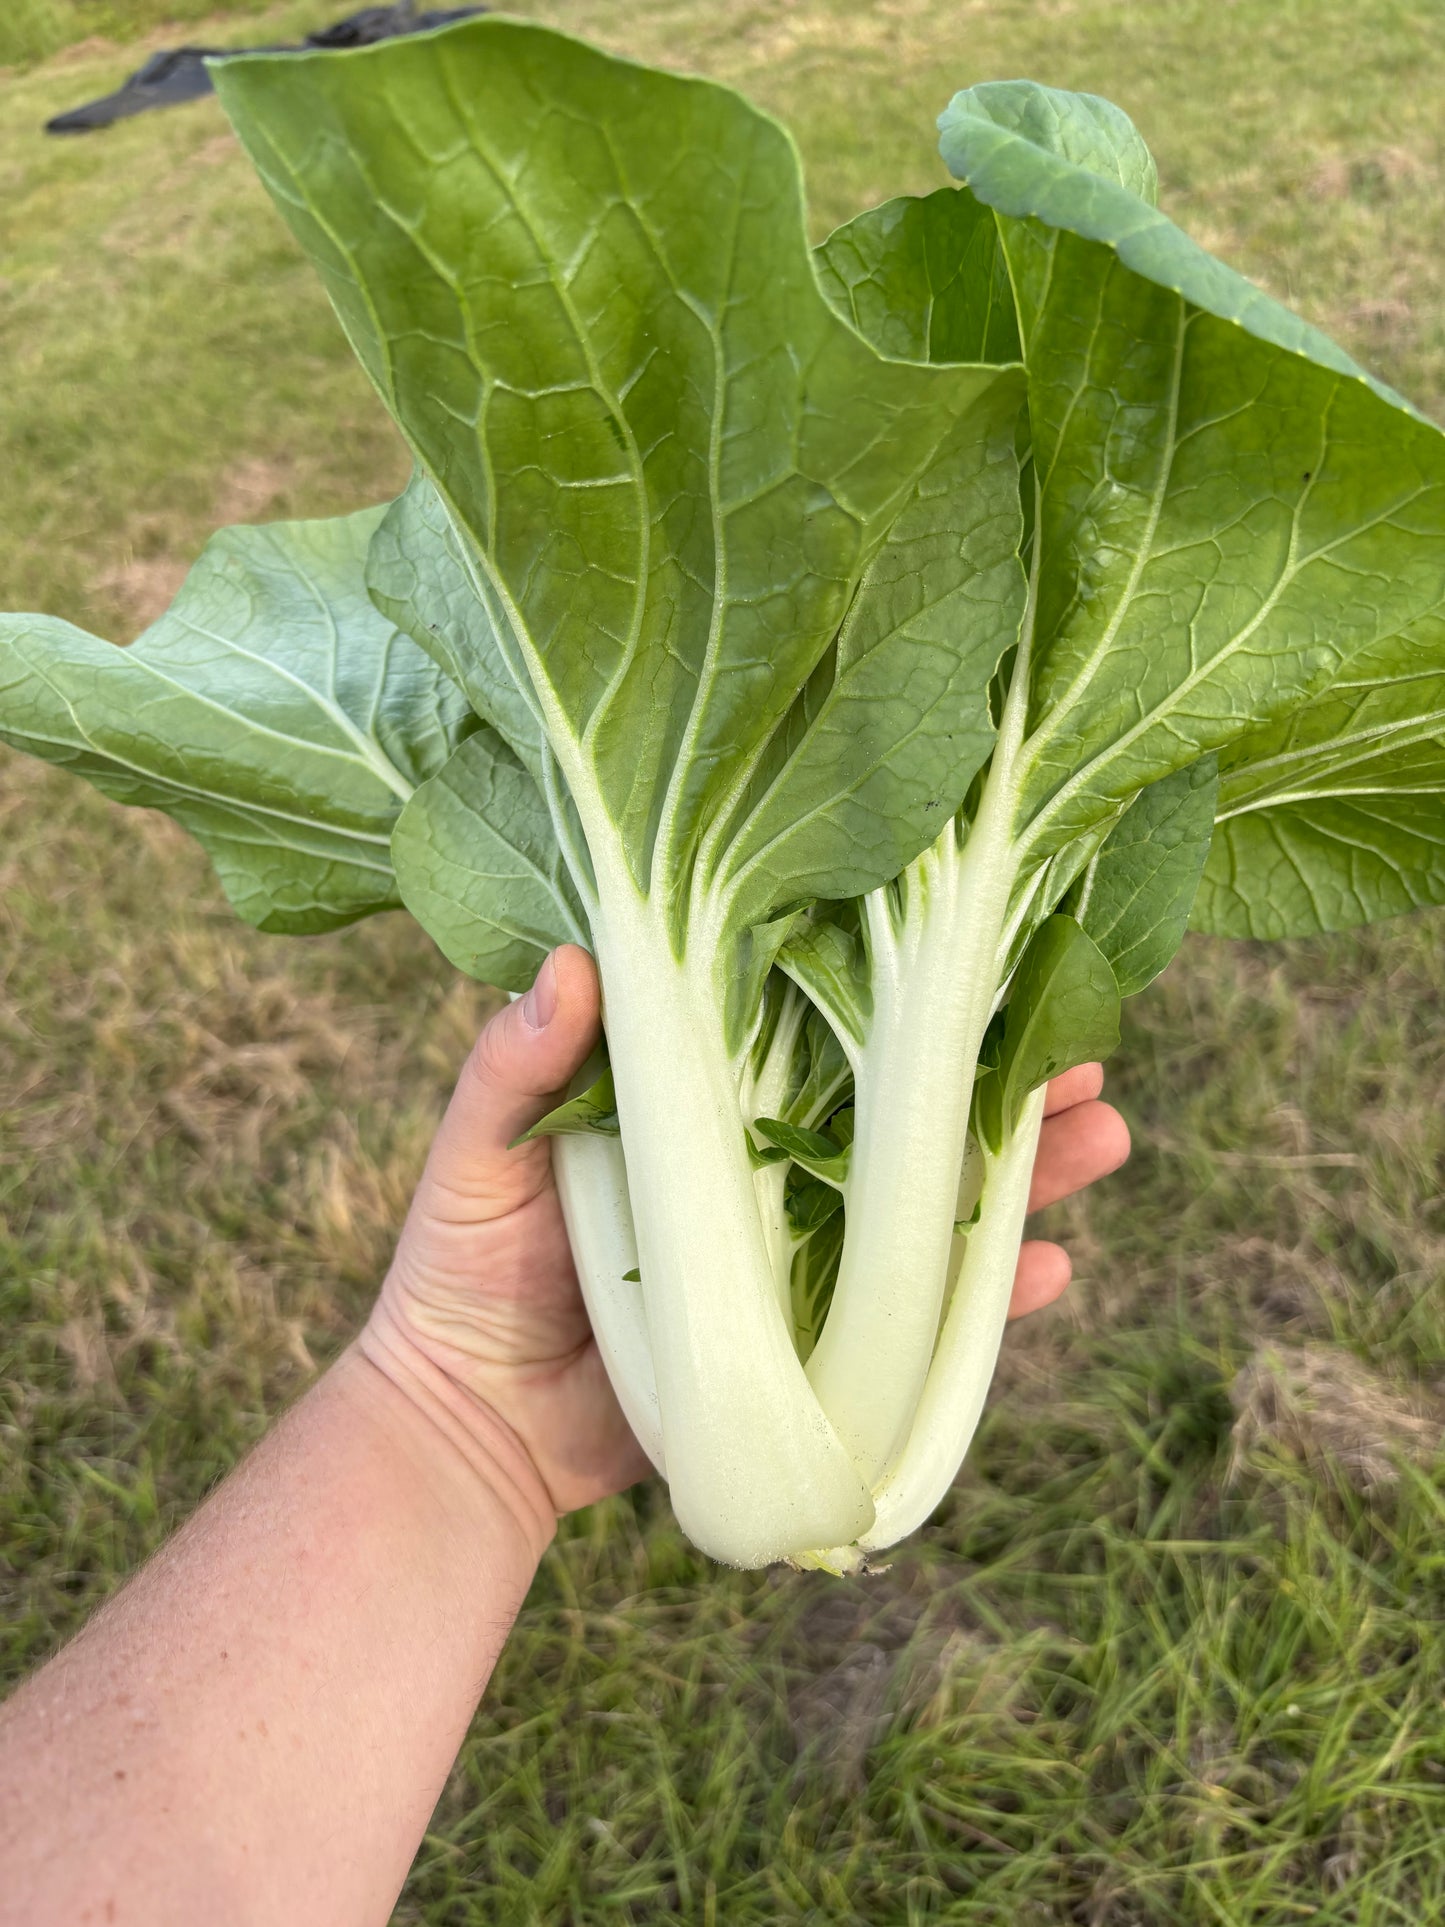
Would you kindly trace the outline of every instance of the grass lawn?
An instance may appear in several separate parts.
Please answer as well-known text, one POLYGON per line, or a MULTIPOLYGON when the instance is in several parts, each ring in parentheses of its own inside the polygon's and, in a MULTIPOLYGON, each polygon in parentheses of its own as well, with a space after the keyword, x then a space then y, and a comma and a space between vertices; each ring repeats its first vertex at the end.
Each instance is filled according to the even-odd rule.
MULTIPOLYGON (((717 1574, 691 1553, 654 1488, 569 1521, 540 1575, 395 1917, 451 1927, 639 1923, 1169 1927, 1437 1921, 1445 1908, 1445 938, 1442 915, 1280 950, 1191 940, 1162 982, 1132 1006, 1110 1084, 1137 1137, 1129 1172, 1052 1217, 1078 1268, 1068 1301, 1013 1334, 978 1446, 945 1512, 877 1579, 717 1574)), ((123 1580, 347 1338, 377 1282, 434 1119, 486 1003, 399 917, 306 943, 262 937, 233 921, 199 851, 165 820, 115 809, 80 784, 0 752, 0 1685, 21 1677, 123 1580)), ((38 134, 47 115, 109 89, 154 46, 285 36, 344 11, 338 0, 204 12, 183 0, 21 0, 1 32, 0 195, 0 607, 48 609, 123 639, 160 610, 216 522, 339 512, 397 488, 403 452, 212 101, 66 143, 38 134)), ((644 57, 724 76, 785 117, 800 138, 819 232, 868 201, 941 183, 931 122, 956 87, 1017 73, 1106 93, 1132 111, 1156 150, 1169 211, 1445 421, 1445 34, 1426 0, 544 0, 517 8, 644 57)))

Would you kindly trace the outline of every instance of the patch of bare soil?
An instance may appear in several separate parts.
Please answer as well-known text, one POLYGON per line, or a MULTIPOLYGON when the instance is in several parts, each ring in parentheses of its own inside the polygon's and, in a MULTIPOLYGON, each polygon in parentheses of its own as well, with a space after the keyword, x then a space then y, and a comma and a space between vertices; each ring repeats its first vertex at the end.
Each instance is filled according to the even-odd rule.
POLYGON ((293 512, 291 498, 296 482, 295 467, 290 461, 251 457, 229 467, 220 477, 215 494, 215 518, 218 525, 272 520, 293 512))
POLYGON ((122 621, 127 639, 137 634, 162 614, 174 599, 190 567, 190 563, 169 553, 145 556, 132 556, 97 576, 97 588, 103 597, 113 605, 122 621))
POLYGON ((1230 1395, 1236 1413, 1230 1476, 1235 1477, 1261 1446, 1318 1469, 1333 1462, 1361 1492, 1372 1493, 1397 1481, 1401 1460, 1426 1461, 1439 1448, 1444 1417, 1439 1400, 1393 1382, 1338 1345, 1261 1345, 1236 1377, 1230 1395))

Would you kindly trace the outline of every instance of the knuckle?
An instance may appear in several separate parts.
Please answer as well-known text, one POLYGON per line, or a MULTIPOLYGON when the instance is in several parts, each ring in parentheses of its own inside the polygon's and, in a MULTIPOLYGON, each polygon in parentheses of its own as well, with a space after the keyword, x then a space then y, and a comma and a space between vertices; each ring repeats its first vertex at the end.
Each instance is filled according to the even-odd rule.
POLYGON ((504 1083, 509 1049, 507 1033, 510 1027, 511 1008, 507 1008, 492 1018, 479 1034, 467 1058, 464 1072, 490 1092, 494 1092, 504 1083))

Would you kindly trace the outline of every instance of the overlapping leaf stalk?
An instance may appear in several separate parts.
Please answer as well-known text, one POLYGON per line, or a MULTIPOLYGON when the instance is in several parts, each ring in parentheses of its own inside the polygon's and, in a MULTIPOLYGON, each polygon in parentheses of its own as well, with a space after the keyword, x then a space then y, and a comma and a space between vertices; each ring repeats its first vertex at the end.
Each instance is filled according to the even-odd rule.
POLYGON ((230 62, 217 78, 226 107, 418 461, 412 487, 384 513, 217 537, 169 615, 124 655, 47 618, 10 618, 0 633, 0 735, 84 772, 115 796, 168 808, 208 843, 236 907, 267 928, 317 930, 402 900, 464 971, 515 990, 557 940, 590 944, 603 973, 608 1063, 546 1126, 593 1324, 623 1402, 697 1544, 728 1561, 854 1563, 921 1524, 949 1485, 979 1418, 1009 1297, 1047 1077, 1114 1044, 1119 1004, 1168 962, 1189 920, 1229 935, 1299 935, 1445 899, 1445 441, 1333 345, 1189 243, 1155 208, 1154 166, 1129 121, 1105 102, 1013 82, 962 93, 942 116, 944 158, 963 185, 867 212, 809 253, 796 157, 782 130, 725 89, 633 67, 542 29, 487 19, 360 54, 230 62))

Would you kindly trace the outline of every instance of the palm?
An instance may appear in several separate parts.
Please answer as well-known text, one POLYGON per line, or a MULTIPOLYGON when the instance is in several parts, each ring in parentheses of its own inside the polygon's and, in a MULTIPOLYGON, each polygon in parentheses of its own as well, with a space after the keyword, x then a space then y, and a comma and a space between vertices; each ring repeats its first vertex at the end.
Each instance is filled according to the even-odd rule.
POLYGON ((635 1482, 649 1467, 627 1426, 601 1362, 579 1288, 549 1164, 536 1191, 496 1217, 477 1218, 477 1201, 436 1181, 430 1169, 414 1204, 397 1261, 383 1289, 383 1303, 439 1368, 506 1420, 528 1451, 559 1512, 574 1510, 635 1482))

